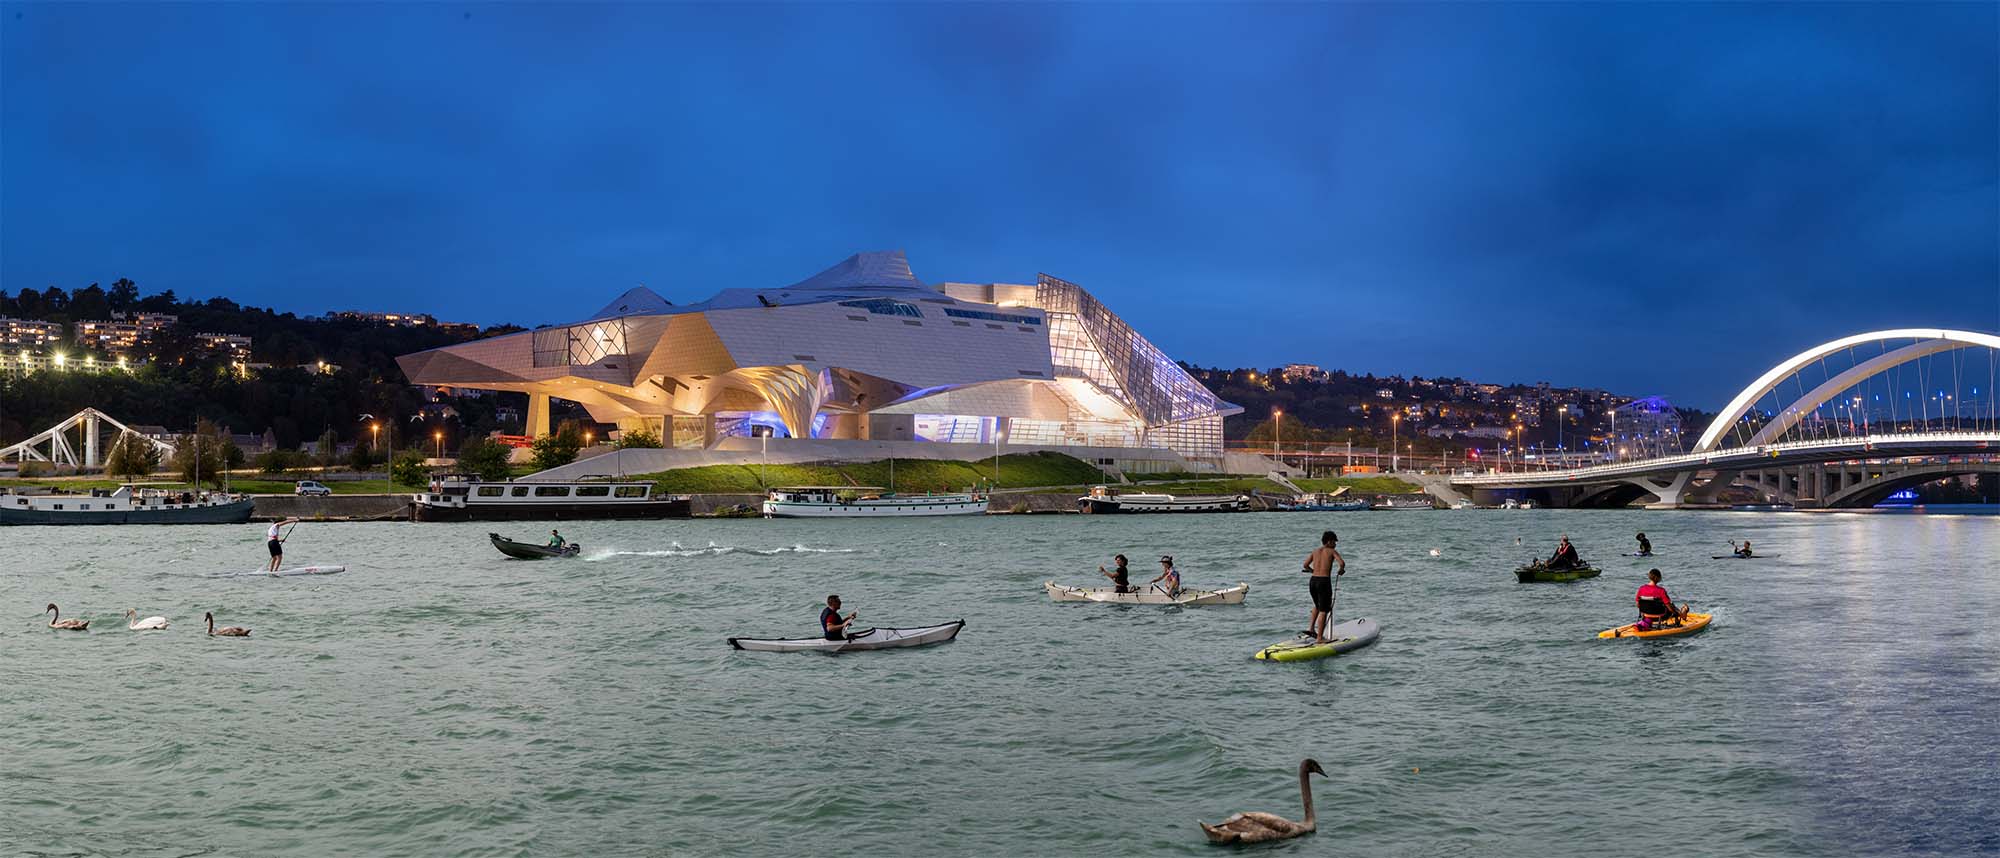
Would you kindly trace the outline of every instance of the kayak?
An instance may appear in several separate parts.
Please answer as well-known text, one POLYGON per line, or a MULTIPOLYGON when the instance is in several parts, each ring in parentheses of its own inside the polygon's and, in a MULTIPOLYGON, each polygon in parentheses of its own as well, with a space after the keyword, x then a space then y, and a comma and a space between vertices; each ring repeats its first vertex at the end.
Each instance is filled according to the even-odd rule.
POLYGON ((1248 584, 1240 581, 1237 585, 1216 590, 1200 590, 1183 588, 1177 597, 1170 597, 1162 590, 1156 587, 1143 589, 1135 592, 1119 593, 1113 588, 1083 588, 1045 582, 1045 589, 1054 602, 1093 602, 1135 605, 1177 605, 1184 606, 1242 604, 1248 591, 1248 584))
POLYGON ((737 650, 775 652, 826 652, 831 653, 919 646, 942 643, 954 639, 965 624, 963 620, 956 620, 948 623, 930 626, 907 628, 872 628, 851 634, 846 640, 829 640, 822 637, 793 639, 762 639, 735 637, 727 639, 730 645, 737 650))
POLYGON ((1657 626, 1648 630, 1639 630, 1636 623, 1605 630, 1598 633, 1598 638, 1649 637, 1661 637, 1688 634, 1700 631, 1708 626, 1712 618, 1711 614, 1697 613, 1690 611, 1685 617, 1680 625, 1657 626))
POLYGON ((489 533, 489 537, 494 547, 506 555, 515 559, 534 560, 552 557, 575 557, 580 551, 580 544, 569 543, 560 548, 513 541, 494 533, 489 533))
POLYGON ((1776 554, 1757 554, 1746 557, 1741 555, 1732 554, 1730 555, 1714 555, 1711 559, 1730 559, 1749 560, 1773 558, 1780 556, 1776 554))
POLYGON ((1563 582, 1595 577, 1601 574, 1601 570, 1587 565, 1569 569, 1556 570, 1540 564, 1533 564, 1518 568, 1515 572, 1520 583, 1543 582, 1563 582))
POLYGON ((1287 662, 1309 660, 1333 656, 1369 645, 1378 639, 1380 630, 1377 622, 1370 619, 1357 619, 1330 626, 1327 630, 1328 643, 1316 644, 1312 636, 1303 633, 1292 639, 1275 643, 1258 651, 1254 657, 1259 660, 1287 662))

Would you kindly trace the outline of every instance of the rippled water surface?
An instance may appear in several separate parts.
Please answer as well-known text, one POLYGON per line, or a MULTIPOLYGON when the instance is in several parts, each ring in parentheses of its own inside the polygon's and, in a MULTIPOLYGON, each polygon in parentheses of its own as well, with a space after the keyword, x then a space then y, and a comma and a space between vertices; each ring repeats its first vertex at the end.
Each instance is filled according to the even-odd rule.
MULTIPOLYGON (((1989 517, 1528 511, 1394 513, 1024 517, 892 522, 690 521, 565 525, 587 548, 577 561, 510 562, 485 543, 492 525, 301 524, 289 544, 292 563, 347 563, 348 573, 320 578, 216 577, 262 565, 262 527, 8 528, 0 562, 0 852, 59 855, 1206 855, 1196 822, 1247 809, 1299 814, 1294 768, 1303 755, 1322 760, 1319 834, 1278 848, 1299 855, 1642 855, 1678 838, 1706 856, 2000 853, 2000 521, 1989 517), (1298 564, 1324 526, 1338 528, 1349 564, 1337 612, 1381 621, 1381 643, 1345 657, 1302 664, 1256 663, 1249 654, 1303 626, 1308 602, 1298 564), (1049 603, 1041 581, 1083 583, 1117 550, 1148 571, 1158 553, 1176 554, 1191 586, 1249 581, 1247 605, 1180 610, 1049 603), (843 655, 734 653, 729 635, 806 636, 830 591, 874 625, 968 621, 956 643, 924 649, 843 655), (1595 631, 1624 621, 1647 562, 1663 568, 1672 594, 1718 616, 1706 633, 1668 641, 1597 641, 1595 631), (1573 584, 1516 585, 1508 570, 1567 532, 1607 573, 1573 584), (35 610, 52 601, 93 623, 87 634, 50 631, 35 610), (255 630, 248 640, 204 637, 202 611, 255 630), (1753 562, 1709 560, 1745 536, 1775 558, 1753 562), (171 618, 167 632, 127 632, 124 608, 171 618), (1615 556, 1645 529, 1661 554, 1649 561, 1615 556)), ((497 530, 536 540, 547 526, 507 524, 497 530)))

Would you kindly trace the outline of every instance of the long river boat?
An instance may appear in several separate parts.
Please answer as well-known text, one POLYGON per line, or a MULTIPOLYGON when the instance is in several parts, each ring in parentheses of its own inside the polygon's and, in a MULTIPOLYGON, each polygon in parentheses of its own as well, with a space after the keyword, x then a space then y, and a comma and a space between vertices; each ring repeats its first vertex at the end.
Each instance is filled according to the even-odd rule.
POLYGON ((899 494, 883 491, 875 487, 785 487, 771 489, 761 506, 764 517, 871 517, 920 517, 985 514, 989 507, 989 497, 975 493, 919 494, 899 494))
POLYGON ((1246 495, 1181 496, 1157 493, 1117 493, 1105 486, 1097 486, 1087 495, 1077 499, 1078 512, 1089 514, 1142 513, 1242 512, 1250 509, 1250 498, 1246 495))
POLYGON ((214 524, 234 524, 249 521, 255 503, 245 495, 220 492, 164 489, 126 484, 116 489, 92 489, 86 492, 0 493, 0 525, 214 524))
POLYGON ((661 495, 651 481, 612 481, 608 480, 484 482, 476 478, 452 475, 433 480, 429 491, 412 496, 413 519, 424 522, 686 518, 691 516, 691 499, 686 495, 661 495))

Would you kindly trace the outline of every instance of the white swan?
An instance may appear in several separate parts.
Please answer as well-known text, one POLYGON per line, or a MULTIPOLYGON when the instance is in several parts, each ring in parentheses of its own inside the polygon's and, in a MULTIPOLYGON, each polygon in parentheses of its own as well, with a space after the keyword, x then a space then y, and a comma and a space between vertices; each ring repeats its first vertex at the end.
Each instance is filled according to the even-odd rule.
POLYGON ((125 615, 128 620, 128 630, 163 630, 168 628, 169 623, 167 619, 162 616, 149 617, 142 620, 133 621, 136 616, 136 609, 129 609, 125 615))
POLYGON ((208 627, 208 636, 249 636, 251 631, 249 628, 232 626, 218 629, 214 624, 212 613, 205 611, 204 618, 208 627))
POLYGON ((1299 766, 1298 779, 1304 807, 1304 818, 1302 822, 1293 822, 1273 814, 1260 812, 1247 812, 1235 814, 1218 825, 1200 824, 1211 842, 1219 844, 1243 844, 1295 838, 1316 831, 1316 817, 1308 778, 1309 774, 1325 774, 1319 763, 1307 757, 1299 766))

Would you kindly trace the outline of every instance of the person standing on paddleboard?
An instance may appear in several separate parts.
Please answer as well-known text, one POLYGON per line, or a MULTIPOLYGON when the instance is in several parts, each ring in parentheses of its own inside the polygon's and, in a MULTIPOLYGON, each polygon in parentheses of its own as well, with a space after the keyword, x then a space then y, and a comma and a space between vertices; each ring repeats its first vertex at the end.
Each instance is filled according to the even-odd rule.
POLYGON ((270 555, 269 572, 276 572, 280 569, 283 553, 282 544, 286 536, 280 530, 288 525, 295 525, 301 521, 297 518, 287 518, 273 523, 267 530, 267 543, 270 555))
POLYGON ((1309 573, 1309 592, 1313 605, 1308 629, 1318 645, 1327 643, 1325 631, 1333 610, 1332 591, 1332 579, 1345 573, 1344 557, 1336 550, 1337 538, 1335 532, 1329 530, 1322 533, 1319 546, 1310 553, 1304 562, 1302 571, 1309 573))

